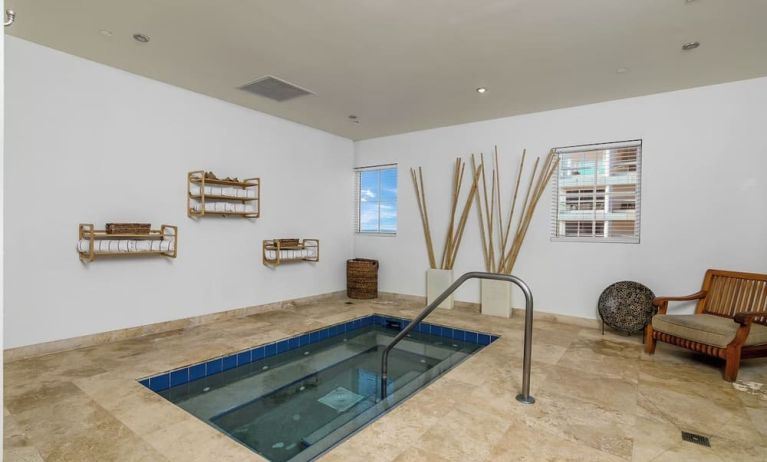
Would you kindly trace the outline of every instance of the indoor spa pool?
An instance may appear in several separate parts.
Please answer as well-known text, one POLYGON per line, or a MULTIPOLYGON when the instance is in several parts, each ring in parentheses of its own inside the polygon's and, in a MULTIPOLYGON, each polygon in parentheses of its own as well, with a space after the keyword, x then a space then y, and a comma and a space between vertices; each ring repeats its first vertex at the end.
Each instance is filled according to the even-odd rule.
POLYGON ((278 462, 311 460, 323 453, 497 338, 493 335, 425 323, 418 325, 406 339, 397 344, 390 354, 386 400, 380 400, 380 368, 382 351, 409 321, 387 316, 371 315, 246 350, 140 380, 142 384, 271 461, 278 462))

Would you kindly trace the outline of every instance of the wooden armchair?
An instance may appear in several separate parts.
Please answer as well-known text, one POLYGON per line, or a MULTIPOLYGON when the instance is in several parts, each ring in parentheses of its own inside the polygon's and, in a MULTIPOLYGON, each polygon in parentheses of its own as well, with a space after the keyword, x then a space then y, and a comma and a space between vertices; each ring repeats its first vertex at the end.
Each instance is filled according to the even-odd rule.
POLYGON ((725 360, 724 380, 731 382, 736 380, 741 358, 767 356, 767 274, 746 273, 711 269, 706 271, 701 291, 691 295, 678 297, 656 297, 653 302, 659 311, 645 329, 645 350, 649 355, 654 353, 657 341, 662 341, 725 360), (698 300, 694 315, 667 315, 668 302, 698 300))

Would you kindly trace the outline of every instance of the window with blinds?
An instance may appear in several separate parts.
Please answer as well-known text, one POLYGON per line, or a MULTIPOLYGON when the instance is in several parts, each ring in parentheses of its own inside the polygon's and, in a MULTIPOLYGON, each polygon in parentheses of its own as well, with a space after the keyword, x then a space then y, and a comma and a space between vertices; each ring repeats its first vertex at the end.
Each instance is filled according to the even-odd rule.
POLYGON ((640 233, 641 151, 642 145, 641 140, 569 147, 556 149, 560 162, 554 181, 555 185, 552 209, 552 240, 604 242, 639 243, 640 233))
POLYGON ((355 233, 392 235, 397 233, 397 164, 355 168, 355 215, 354 219, 355 233))

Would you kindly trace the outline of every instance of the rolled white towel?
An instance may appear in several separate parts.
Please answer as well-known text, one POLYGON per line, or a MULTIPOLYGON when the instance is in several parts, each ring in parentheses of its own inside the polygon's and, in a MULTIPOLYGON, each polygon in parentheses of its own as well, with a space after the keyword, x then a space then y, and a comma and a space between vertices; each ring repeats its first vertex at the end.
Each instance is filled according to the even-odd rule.
MULTIPOLYGON (((174 250, 175 246, 175 240, 171 238, 160 240, 127 240, 123 239, 117 240, 102 239, 94 241, 94 253, 98 254, 102 253, 130 253, 156 251, 157 252, 170 252, 174 250)), ((78 240, 77 247, 78 252, 85 253, 89 253, 91 240, 86 239, 78 240)))
POLYGON ((257 198, 257 191, 255 188, 245 189, 245 196, 246 198, 255 199, 257 198))
POLYGON ((239 198, 247 198, 248 196, 248 190, 244 189, 238 189, 236 192, 236 197, 239 198))
POLYGON ((202 191, 203 191, 205 195, 221 195, 221 187, 215 187, 207 185, 202 189, 201 189, 199 185, 193 184, 190 188, 190 193, 195 196, 200 196, 202 191))
POLYGON ((78 252, 84 253, 88 253, 90 249, 90 240, 86 239, 80 239, 77 244, 77 248, 78 252))

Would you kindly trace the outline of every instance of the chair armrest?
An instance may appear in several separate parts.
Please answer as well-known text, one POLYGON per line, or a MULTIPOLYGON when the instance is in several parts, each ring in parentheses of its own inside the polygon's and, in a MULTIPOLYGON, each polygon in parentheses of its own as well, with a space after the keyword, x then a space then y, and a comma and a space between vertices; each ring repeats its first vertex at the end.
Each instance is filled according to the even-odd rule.
POLYGON ((658 314, 666 314, 667 309, 669 301, 685 301, 698 300, 706 297, 708 291, 702 290, 693 294, 685 296, 673 296, 657 297, 653 300, 652 304, 658 307, 658 314))
POLYGON ((740 312, 736 313, 734 317, 734 321, 743 325, 747 325, 751 323, 752 319, 759 316, 767 316, 767 311, 755 311, 751 312, 740 312))

